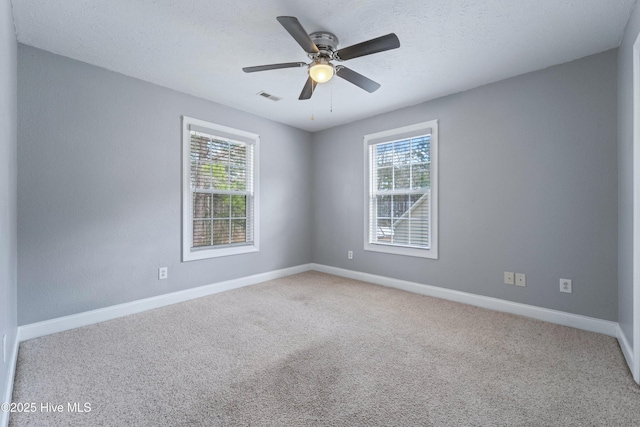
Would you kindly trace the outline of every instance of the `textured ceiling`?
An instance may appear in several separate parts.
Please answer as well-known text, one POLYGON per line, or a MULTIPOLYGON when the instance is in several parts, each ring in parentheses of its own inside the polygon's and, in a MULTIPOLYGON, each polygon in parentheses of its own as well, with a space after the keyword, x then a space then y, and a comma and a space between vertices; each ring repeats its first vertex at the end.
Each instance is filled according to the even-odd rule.
POLYGON ((12 0, 17 36, 19 42, 102 67, 310 131, 316 131, 396 109, 618 47, 635 0, 334 0, 314 1, 268 0, 12 0), (339 78, 318 86, 311 101, 297 100, 307 77, 305 67, 244 74, 241 67, 271 63, 308 61, 305 53, 276 20, 279 15, 296 16, 308 32, 323 30, 333 32, 344 47, 392 32, 396 33, 402 43, 399 49, 347 61, 342 64, 382 84, 377 92, 370 94, 339 78), (256 95, 260 90, 282 98, 275 102, 256 95))

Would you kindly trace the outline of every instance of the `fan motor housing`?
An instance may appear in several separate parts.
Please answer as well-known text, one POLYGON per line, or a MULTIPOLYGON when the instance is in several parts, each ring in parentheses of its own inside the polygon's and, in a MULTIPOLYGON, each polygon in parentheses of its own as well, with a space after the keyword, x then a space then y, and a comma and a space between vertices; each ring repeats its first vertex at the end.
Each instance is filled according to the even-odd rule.
POLYGON ((339 42, 337 37, 333 33, 326 32, 320 31, 322 32, 315 32, 308 35, 318 48, 320 52, 321 56, 332 58, 333 54, 336 50, 339 42))

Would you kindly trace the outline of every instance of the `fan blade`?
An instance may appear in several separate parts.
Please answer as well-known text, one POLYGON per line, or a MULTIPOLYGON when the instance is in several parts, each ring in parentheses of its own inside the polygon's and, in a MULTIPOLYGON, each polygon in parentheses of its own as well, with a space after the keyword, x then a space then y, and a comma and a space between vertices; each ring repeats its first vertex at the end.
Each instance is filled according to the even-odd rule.
POLYGON ((338 59, 343 61, 388 50, 399 48, 400 44, 398 37, 393 33, 392 33, 357 44, 344 48, 338 50, 335 55, 338 59))
POLYGON ((303 62, 293 62, 291 63, 284 63, 264 65, 258 66, 246 67, 242 68, 245 73, 249 73, 263 71, 278 69, 289 68, 295 68, 300 67, 308 65, 303 62))
POLYGON ((318 53, 319 51, 316 45, 311 39, 306 31, 302 26, 297 18, 289 16, 281 16, 276 18, 281 24, 290 34, 303 49, 308 53, 318 53))
POLYGON ((342 66, 337 69, 336 75, 361 88, 370 93, 374 92, 382 86, 380 84, 350 69, 342 66))
POLYGON ((309 76, 302 91, 299 97, 299 100, 303 100, 310 99, 316 87, 317 83, 310 77, 309 76))

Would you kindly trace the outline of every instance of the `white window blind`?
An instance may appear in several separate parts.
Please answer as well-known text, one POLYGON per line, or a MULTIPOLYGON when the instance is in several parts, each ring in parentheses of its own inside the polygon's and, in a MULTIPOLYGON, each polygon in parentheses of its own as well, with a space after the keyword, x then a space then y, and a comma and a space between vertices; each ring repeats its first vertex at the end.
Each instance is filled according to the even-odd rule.
POLYGON ((433 258, 437 258, 437 210, 435 162, 436 132, 435 121, 365 136, 368 175, 367 179, 368 187, 365 249, 433 258))
POLYGON ((185 154, 189 160, 183 164, 188 171, 185 202, 186 220, 184 224, 183 259, 187 260, 229 255, 257 250, 256 231, 256 195, 255 162, 258 136, 185 117, 184 134, 185 154))

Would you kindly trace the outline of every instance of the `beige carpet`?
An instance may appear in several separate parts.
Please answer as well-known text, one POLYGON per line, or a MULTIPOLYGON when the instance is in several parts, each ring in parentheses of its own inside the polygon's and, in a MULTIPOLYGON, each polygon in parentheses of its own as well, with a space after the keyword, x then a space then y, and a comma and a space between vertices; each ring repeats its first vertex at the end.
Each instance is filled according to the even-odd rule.
POLYGON ((616 340, 610 337, 314 272, 310 272, 21 343, 14 390, 14 402, 36 402, 39 411, 11 415, 10 426, 305 426, 379 425, 464 426, 640 426, 640 391, 631 378, 616 340), (90 403, 91 412, 68 413, 67 402, 90 403), (41 402, 65 405, 62 413, 40 412, 41 402))

